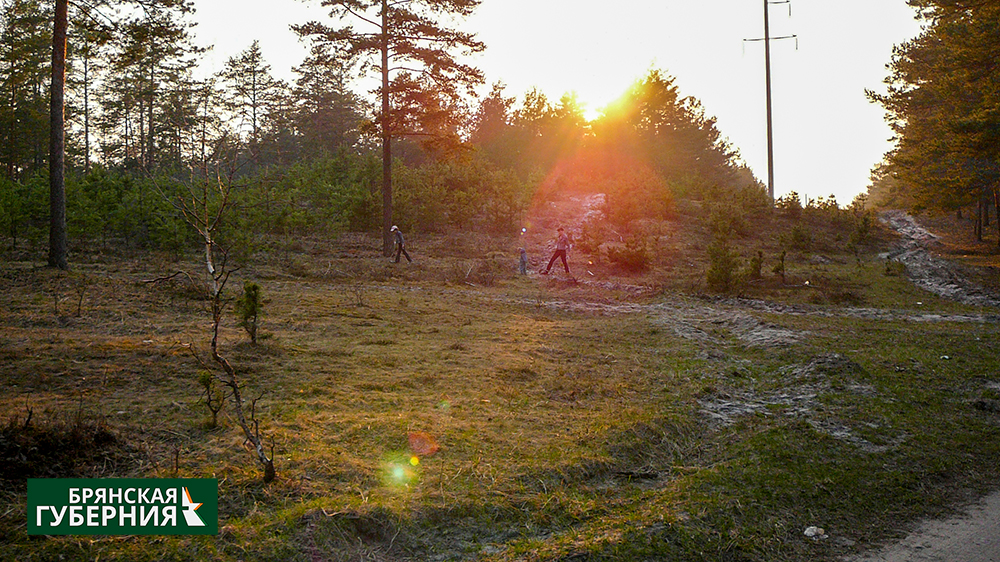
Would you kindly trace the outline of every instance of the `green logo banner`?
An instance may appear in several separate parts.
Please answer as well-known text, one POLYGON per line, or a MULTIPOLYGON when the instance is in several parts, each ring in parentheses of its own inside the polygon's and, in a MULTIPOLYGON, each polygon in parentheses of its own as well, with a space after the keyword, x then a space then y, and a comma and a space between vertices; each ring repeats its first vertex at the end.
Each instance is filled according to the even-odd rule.
POLYGON ((218 533, 218 479, 28 479, 27 521, 29 535, 213 535, 218 533))

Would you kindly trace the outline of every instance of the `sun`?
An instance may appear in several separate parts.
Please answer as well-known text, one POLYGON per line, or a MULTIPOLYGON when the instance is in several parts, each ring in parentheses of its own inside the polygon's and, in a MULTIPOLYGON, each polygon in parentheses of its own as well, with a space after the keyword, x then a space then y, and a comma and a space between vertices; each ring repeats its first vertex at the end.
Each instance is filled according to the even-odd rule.
POLYGON ((574 91, 575 95, 583 116, 587 122, 591 123, 600 118, 610 107, 619 102, 623 96, 623 88, 621 85, 599 84, 588 87, 579 89, 574 91))

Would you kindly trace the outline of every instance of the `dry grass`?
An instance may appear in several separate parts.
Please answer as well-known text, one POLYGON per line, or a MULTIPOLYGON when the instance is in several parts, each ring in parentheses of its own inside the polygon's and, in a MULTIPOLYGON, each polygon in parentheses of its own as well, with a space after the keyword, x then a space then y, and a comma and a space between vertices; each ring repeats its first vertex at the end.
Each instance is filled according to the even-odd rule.
MULTIPOLYGON (((31 427, 44 432, 79 412, 122 437, 131 452, 109 471, 116 476, 215 476, 221 481, 219 537, 27 539, 21 492, 7 488, 0 496, 0 558, 255 560, 817 560, 831 558, 891 534, 895 524, 951 504, 955 490, 979 490, 995 477, 1000 417, 974 405, 994 397, 997 324, 948 317, 986 313, 923 295, 900 278, 884 276, 882 263, 827 247, 828 261, 810 261, 811 251, 792 257, 787 283, 768 277, 748 295, 787 305, 793 313, 747 307, 732 299, 704 298, 704 239, 686 234, 682 224, 664 228, 662 257, 644 277, 619 276, 599 260, 576 273, 577 279, 516 276, 516 246, 527 245, 539 261, 546 233, 513 240, 410 237, 414 264, 392 264, 372 251, 378 243, 353 235, 332 243, 308 240, 241 269, 229 286, 240 287, 244 278, 261 283, 265 298, 262 344, 253 347, 228 314, 221 347, 242 376, 274 453, 279 480, 266 487, 237 427, 223 412, 220 428, 208 429, 194 353, 207 354, 211 316, 186 277, 146 284, 175 270, 197 271, 196 261, 93 261, 64 274, 21 262, 0 264, 0 291, 11 304, 0 312, 0 415, 16 427, 32 411, 31 427), (442 448, 413 466, 407 436, 426 431, 442 448), (892 318, 837 313, 845 291, 892 318), (834 538, 820 543, 800 534, 813 523, 826 527, 834 538), (722 402, 737 410, 725 424, 710 412, 722 402), (932 311, 946 319, 916 325, 909 316, 932 311)), ((744 246, 775 252, 774 241, 753 238, 744 246)))

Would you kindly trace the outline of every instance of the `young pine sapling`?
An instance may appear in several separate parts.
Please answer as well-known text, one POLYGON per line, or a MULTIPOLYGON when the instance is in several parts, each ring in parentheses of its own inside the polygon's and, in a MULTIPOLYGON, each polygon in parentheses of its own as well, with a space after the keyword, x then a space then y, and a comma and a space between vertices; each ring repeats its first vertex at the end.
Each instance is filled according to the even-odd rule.
POLYGON ((240 326, 245 329, 251 340, 251 345, 256 345, 259 331, 260 319, 262 315, 263 303, 262 290, 259 284, 249 281, 245 281, 243 293, 237 300, 235 304, 235 309, 240 321, 240 326))

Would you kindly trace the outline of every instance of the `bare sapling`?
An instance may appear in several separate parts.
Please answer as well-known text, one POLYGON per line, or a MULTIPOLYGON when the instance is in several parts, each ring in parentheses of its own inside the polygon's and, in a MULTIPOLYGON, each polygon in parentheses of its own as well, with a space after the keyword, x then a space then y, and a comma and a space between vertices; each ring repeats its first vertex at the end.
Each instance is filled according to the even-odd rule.
POLYGON ((210 370, 204 370, 200 373, 199 382, 204 388, 205 392, 205 402, 207 407, 211 414, 211 418, 206 424, 208 428, 213 429, 217 427, 218 423, 218 415, 224 405, 226 398, 222 390, 218 387, 215 375, 210 370))
POLYGON ((251 414, 249 421, 245 415, 243 408, 243 400, 237 373, 228 360, 218 352, 219 329, 223 311, 227 303, 221 296, 223 290, 231 272, 225 270, 224 261, 222 266, 216 271, 222 274, 216 279, 218 290, 212 298, 213 332, 211 343, 211 349, 212 359, 224 370, 225 376, 218 376, 218 380, 225 386, 229 388, 234 404, 234 410, 239 424, 243 430, 248 443, 252 445, 258 460, 264 470, 263 482, 268 483, 274 480, 276 476, 273 460, 273 445, 271 458, 265 450, 259 428, 259 420, 255 419, 256 404, 260 397, 252 401, 251 414))
MULTIPOLYGON (((206 165, 203 177, 186 184, 188 194, 179 196, 172 200, 188 224, 197 230, 204 245, 204 259, 207 275, 208 293, 213 321, 211 345, 211 359, 223 372, 215 374, 216 380, 229 390, 236 418, 264 471, 264 483, 274 481, 276 474, 273 461, 273 454, 269 457, 266 451, 255 414, 257 399, 253 401, 249 420, 244 411, 241 385, 236 370, 219 351, 219 335, 223 312, 229 301, 224 295, 225 284, 236 270, 228 267, 228 252, 219 246, 216 240, 216 234, 229 205, 235 167, 226 178, 217 170, 210 175, 206 165)), ((192 353, 207 371, 212 369, 194 350, 192 345, 192 353)))

